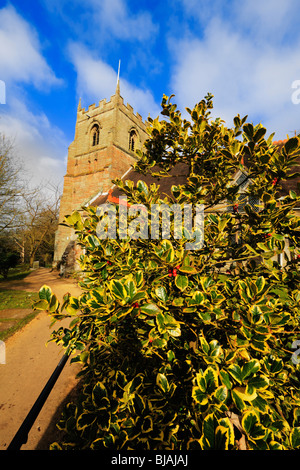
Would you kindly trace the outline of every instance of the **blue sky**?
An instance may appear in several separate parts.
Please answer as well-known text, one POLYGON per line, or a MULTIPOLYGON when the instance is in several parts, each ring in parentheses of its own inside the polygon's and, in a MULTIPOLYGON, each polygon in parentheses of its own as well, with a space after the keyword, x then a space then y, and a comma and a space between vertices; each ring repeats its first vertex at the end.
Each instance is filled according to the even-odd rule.
POLYGON ((0 0, 0 79, 6 84, 6 104, 0 104, 0 132, 14 140, 16 149, 34 182, 47 181, 62 183, 65 172, 68 146, 73 139, 77 105, 80 96, 84 107, 110 96, 115 92, 118 63, 121 59, 121 96, 145 119, 150 115, 155 118, 159 112, 162 95, 175 93, 174 100, 183 112, 186 106, 191 107, 203 98, 208 91, 214 94, 214 116, 221 116, 229 126, 236 114, 247 115, 254 124, 261 122, 267 127, 268 133, 275 132, 275 139, 279 140, 300 131, 300 104, 292 101, 293 91, 292 84, 300 78, 300 5, 298 0, 84 0, 13 0, 9 2, 0 0))

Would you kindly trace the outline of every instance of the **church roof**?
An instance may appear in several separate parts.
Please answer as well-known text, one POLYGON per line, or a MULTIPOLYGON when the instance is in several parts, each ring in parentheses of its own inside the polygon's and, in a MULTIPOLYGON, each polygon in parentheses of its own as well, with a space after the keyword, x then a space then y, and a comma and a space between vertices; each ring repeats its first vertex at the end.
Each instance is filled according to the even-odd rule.
MULTIPOLYGON (((170 176, 160 178, 149 175, 144 175, 134 170, 133 168, 126 172, 120 179, 124 181, 129 180, 133 181, 136 184, 140 180, 144 181, 148 186, 153 183, 155 183, 160 186, 160 192, 162 196, 172 197, 171 187, 174 185, 186 184, 189 167, 183 163, 178 163, 170 172, 170 176)), ((111 202, 118 203, 118 197, 125 194, 115 185, 113 185, 108 193, 100 195, 92 201, 92 205, 98 206, 107 202, 111 202)), ((154 172, 156 168, 154 166, 153 170, 154 172)))
MULTIPOLYGON (((139 180, 144 181, 148 186, 153 183, 160 186, 160 193, 162 197, 168 196, 166 197, 172 198, 171 186, 176 185, 181 185, 186 184, 189 167, 183 163, 178 163, 170 172, 170 176, 160 178, 156 176, 146 175, 139 173, 132 168, 124 174, 120 179, 124 181, 129 180, 134 182, 135 186, 139 180)), ((92 206, 98 206, 107 202, 115 203, 119 204, 119 197, 125 194, 116 185, 112 185, 109 191, 100 195, 92 201, 92 206)), ((297 185, 299 182, 299 178, 294 178, 296 179, 287 180, 280 183, 281 187, 277 195, 278 198, 285 196, 292 190, 298 191, 297 185)), ((297 171, 298 167, 294 166, 291 170, 291 172, 297 171)), ((300 164, 300 155, 299 157, 299 166, 300 164)), ((155 167, 153 169, 155 172, 155 167)))
MULTIPOLYGON (((146 175, 139 173, 132 168, 127 171, 120 179, 124 181, 129 180, 133 181, 135 185, 140 180, 144 181, 148 186, 153 183, 160 186, 160 192, 162 197, 166 196, 172 199, 172 194, 171 189, 173 185, 181 185, 186 184, 188 173, 189 175, 189 165, 182 163, 177 163, 170 171, 168 177, 151 176, 150 174, 146 175)), ((119 197, 125 194, 115 185, 113 185, 107 193, 100 194, 91 201, 92 205, 98 206, 107 202, 119 203, 119 197)), ((288 195, 291 190, 298 192, 299 190, 298 186, 300 181, 299 177, 290 179, 280 182, 280 188, 277 194, 278 198, 288 195)), ((291 168, 290 173, 294 173, 300 170, 300 154, 297 161, 297 163, 291 168)), ((287 139, 273 142, 280 150, 287 141, 287 139)), ((246 170, 247 166, 247 155, 243 160, 246 170)), ((155 167, 151 170, 154 172, 159 170, 159 167, 155 167)))

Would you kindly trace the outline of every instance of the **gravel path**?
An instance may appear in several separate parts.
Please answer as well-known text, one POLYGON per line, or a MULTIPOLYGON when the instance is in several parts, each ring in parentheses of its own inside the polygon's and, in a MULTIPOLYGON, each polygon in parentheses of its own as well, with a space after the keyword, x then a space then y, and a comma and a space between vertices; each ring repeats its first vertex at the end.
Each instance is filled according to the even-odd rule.
MULTIPOLYGON (((44 312, 40 312, 34 319, 21 330, 16 333, 5 342, 6 364, 0 364, 0 450, 5 450, 17 431, 57 365, 63 353, 62 349, 54 343, 46 344, 50 337, 50 317, 44 312)), ((22 450, 47 450, 52 440, 56 419, 62 403, 75 387, 77 383, 76 375, 79 369, 78 364, 72 364, 68 361, 31 430, 27 443, 22 446, 22 450)), ((80 289, 74 282, 67 279, 60 279, 57 272, 53 272, 45 268, 40 268, 22 280, 1 283, 1 288, 5 288, 30 291, 38 291, 43 284, 50 286, 60 301, 66 292, 76 295, 80 294, 80 289)), ((55 324, 52 329, 56 329, 60 326, 69 326, 69 320, 55 324)))

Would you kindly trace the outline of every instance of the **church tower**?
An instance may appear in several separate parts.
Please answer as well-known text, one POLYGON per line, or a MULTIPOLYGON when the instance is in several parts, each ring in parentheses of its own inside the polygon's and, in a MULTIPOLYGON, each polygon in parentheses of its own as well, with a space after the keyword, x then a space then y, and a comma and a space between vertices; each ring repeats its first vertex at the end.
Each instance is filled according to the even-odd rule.
MULTIPOLYGON (((108 102, 104 99, 100 101, 98 106, 92 105, 86 110, 81 107, 81 99, 78 106, 74 141, 69 145, 68 154, 67 170, 64 180, 64 185, 60 208, 59 224, 63 222, 64 216, 69 214, 87 204, 97 196, 108 191, 112 185, 111 181, 116 178, 120 178, 135 162, 137 158, 135 151, 141 148, 147 137, 146 126, 141 117, 138 113, 134 113, 133 109, 129 104, 125 105, 120 93, 119 79, 115 93, 108 102)), ((59 262, 68 246, 74 242, 73 230, 67 227, 59 225, 56 235, 54 259, 54 264, 59 262)))

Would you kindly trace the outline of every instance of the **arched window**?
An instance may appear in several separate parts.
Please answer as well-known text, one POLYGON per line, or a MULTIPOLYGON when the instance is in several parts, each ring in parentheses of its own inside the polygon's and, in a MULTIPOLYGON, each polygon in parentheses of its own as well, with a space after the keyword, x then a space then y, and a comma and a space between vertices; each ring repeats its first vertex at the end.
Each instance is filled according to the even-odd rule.
POLYGON ((95 146, 99 144, 99 140, 100 132, 99 126, 98 124, 94 124, 91 130, 91 142, 92 146, 95 146))
POLYGON ((137 139, 137 134, 135 130, 131 130, 130 134, 129 135, 129 150, 134 151, 136 149, 137 139))

